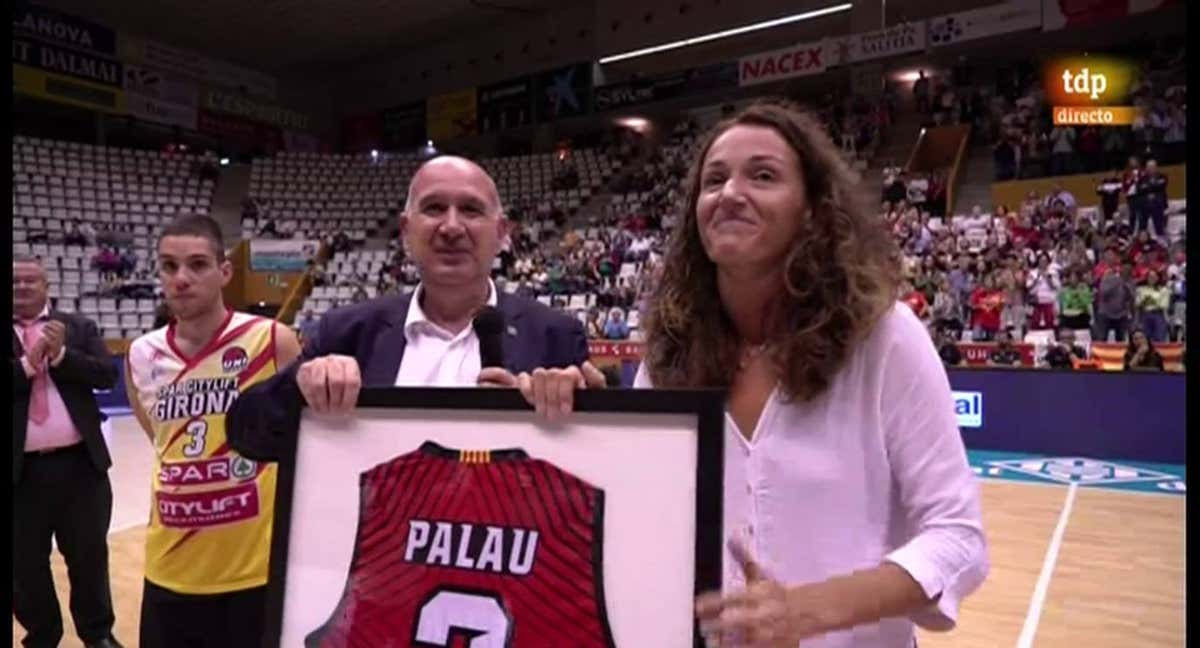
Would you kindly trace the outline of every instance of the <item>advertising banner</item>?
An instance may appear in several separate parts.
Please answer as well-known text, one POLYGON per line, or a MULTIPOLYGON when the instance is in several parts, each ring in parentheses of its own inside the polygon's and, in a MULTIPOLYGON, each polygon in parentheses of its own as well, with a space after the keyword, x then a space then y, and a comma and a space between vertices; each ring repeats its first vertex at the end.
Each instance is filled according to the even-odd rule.
POLYGON ((538 74, 535 92, 535 105, 536 119, 540 122, 551 121, 588 114, 591 110, 592 78, 592 65, 588 63, 579 63, 538 74))
POLYGON ((477 131, 476 111, 477 109, 476 88, 468 89, 432 96, 427 99, 427 131, 431 139, 436 143, 466 135, 474 135, 477 131))
POLYGON ((121 42, 123 60, 189 77, 205 84, 214 85, 241 91, 272 101, 277 95, 277 83, 275 79, 265 74, 213 59, 194 52, 166 45, 155 41, 139 39, 123 35, 121 42))
POLYGON ((194 106, 188 106, 167 102, 137 94, 127 94, 127 110, 129 115, 140 120, 193 130, 198 130, 198 109, 194 106))
POLYGON ((1177 373, 987 369, 951 369, 947 371, 951 388, 955 391, 956 410, 965 412, 976 426, 962 427, 962 437, 967 449, 1015 452, 1019 454, 1185 464, 1188 435, 1186 424, 1187 376, 1177 373), (978 420, 974 420, 974 402, 962 395, 979 394, 978 420))
POLYGON ((843 37, 827 39, 825 46, 830 58, 828 65, 831 67, 922 51, 926 48, 926 22, 922 22, 900 24, 885 29, 843 37))
POLYGON ((126 114, 126 98, 123 92, 108 86, 88 82, 73 78, 18 64, 13 64, 13 92, 41 99, 114 114, 126 114))
POLYGON ((297 130, 308 130, 310 125, 309 117, 302 113, 244 96, 237 93, 207 87, 202 94, 202 109, 232 115, 252 121, 268 124, 276 127, 297 130))
POLYGON ((255 272, 301 272, 305 270, 307 262, 315 257, 320 248, 320 242, 313 240, 296 240, 252 239, 250 243, 250 262, 251 270, 255 272))
POLYGON ((740 87, 776 81, 789 78, 823 73, 827 69, 826 41, 811 43, 805 43, 740 58, 738 65, 740 87))
POLYGON ((249 147, 261 149, 267 155, 283 149, 282 132, 278 127, 220 114, 201 109, 197 111, 197 131, 229 139, 249 147))
POLYGON ((588 340, 589 356, 595 357, 616 358, 622 360, 641 360, 644 345, 640 342, 628 342, 597 340, 588 340))
POLYGON ((1091 0, 1084 2, 1077 0, 1043 0, 1042 11, 1042 25, 1044 32, 1104 21, 1120 19, 1131 15, 1160 9, 1182 3, 1183 0, 1091 0))
POLYGON ((417 101, 385 109, 382 114, 382 123, 383 145, 386 150, 400 150, 424 145, 427 139, 426 101, 417 101))
POLYGON ((690 69, 679 72, 647 78, 601 86, 594 89, 594 107, 596 111, 612 110, 685 96, 700 94, 714 90, 735 87, 738 83, 738 66, 734 61, 690 69))
POLYGON ((194 82, 189 79, 143 66, 135 65, 126 65, 124 72, 124 88, 126 92, 166 102, 196 108, 198 99, 198 89, 194 82))
POLYGON ((934 48, 972 40, 1027 30, 1039 29, 1042 25, 1041 0, 1009 0, 1009 1, 976 9, 934 17, 929 20, 929 44, 934 48))
MULTIPOLYGON (((990 354, 996 347, 996 343, 969 343, 964 342, 957 344, 967 365, 982 366, 987 364, 990 354)), ((1022 367, 1033 367, 1035 363, 1035 350, 1034 345, 1025 343, 1014 343, 1013 347, 1020 355, 1022 367)))
POLYGON ((12 45, 12 63, 38 68, 48 71, 119 89, 123 86, 122 64, 115 60, 84 52, 27 39, 14 38, 12 45))
POLYGON ((13 8, 13 37, 30 37, 69 47, 73 49, 115 58, 118 54, 116 32, 106 26, 25 2, 17 1, 13 8))
POLYGON ((478 98, 479 102, 478 113, 480 132, 487 133, 525 126, 533 123, 533 78, 527 76, 479 87, 478 98))
POLYGON ((198 93, 195 83, 188 79, 137 65, 127 65, 124 72, 124 87, 127 94, 129 114, 138 119, 195 130, 197 129, 198 115, 197 101, 198 93))

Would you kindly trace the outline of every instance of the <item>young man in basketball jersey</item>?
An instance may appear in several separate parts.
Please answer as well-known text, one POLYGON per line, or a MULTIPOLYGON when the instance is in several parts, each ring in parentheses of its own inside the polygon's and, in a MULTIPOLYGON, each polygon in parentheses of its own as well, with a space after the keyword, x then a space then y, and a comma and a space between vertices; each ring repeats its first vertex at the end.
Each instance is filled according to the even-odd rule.
POLYGON ((174 321, 135 340, 127 357, 127 386, 133 411, 153 443, 156 455, 150 524, 147 529, 144 590, 139 643, 144 648, 174 647, 218 648, 259 647, 263 627, 277 467, 244 459, 230 448, 225 435, 226 412, 242 391, 272 375, 299 355, 300 348, 294 332, 274 321, 230 310, 221 293, 233 275, 218 225, 209 217, 183 216, 165 228, 158 243, 159 278, 174 321))

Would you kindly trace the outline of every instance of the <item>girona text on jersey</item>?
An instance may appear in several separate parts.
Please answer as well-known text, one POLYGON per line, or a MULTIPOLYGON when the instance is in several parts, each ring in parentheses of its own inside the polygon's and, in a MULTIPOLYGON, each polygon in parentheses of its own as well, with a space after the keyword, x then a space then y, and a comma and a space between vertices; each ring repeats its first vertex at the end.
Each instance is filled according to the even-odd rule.
POLYGON ((180 383, 165 385, 158 391, 154 410, 154 417, 160 421, 183 419, 227 413, 239 394, 237 377, 187 379, 180 383))
POLYGON ((412 519, 410 523, 405 552, 405 561, 520 576, 529 574, 533 566, 537 549, 538 534, 536 530, 489 525, 481 525, 412 519))

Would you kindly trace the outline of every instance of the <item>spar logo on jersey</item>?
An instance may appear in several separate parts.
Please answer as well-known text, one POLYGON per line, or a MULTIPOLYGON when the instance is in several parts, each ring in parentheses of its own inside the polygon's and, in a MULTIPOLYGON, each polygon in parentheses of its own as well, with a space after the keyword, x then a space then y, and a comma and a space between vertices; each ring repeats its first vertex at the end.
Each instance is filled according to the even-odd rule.
POLYGON ((254 461, 238 456, 234 456, 230 461, 230 471, 233 477, 242 480, 255 476, 257 469, 257 465, 254 461))
POLYGON ((240 347, 231 347, 224 352, 222 356, 222 367, 224 372, 238 372, 246 368, 249 363, 248 355, 244 349, 240 347))

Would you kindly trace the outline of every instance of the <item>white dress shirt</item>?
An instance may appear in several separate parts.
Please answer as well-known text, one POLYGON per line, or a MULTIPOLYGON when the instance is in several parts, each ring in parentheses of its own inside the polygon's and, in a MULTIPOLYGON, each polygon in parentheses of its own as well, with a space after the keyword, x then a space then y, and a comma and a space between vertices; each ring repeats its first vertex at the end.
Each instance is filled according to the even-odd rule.
MULTIPOLYGON (((893 618, 801 642, 803 648, 912 648, 915 623, 934 631, 954 627, 960 601, 980 586, 990 568, 981 520, 979 483, 970 469, 957 425, 947 376, 927 332, 909 308, 899 303, 852 352, 827 391, 809 403, 783 401, 777 387, 768 400, 749 442, 727 414, 725 419, 724 538, 741 533, 768 574, 788 585, 812 583, 891 562, 907 571, 935 603, 907 618, 893 618)), ((723 559, 723 587, 728 592, 745 587, 744 575, 726 547, 723 559)), ((639 368, 634 387, 651 386, 644 366, 639 368)))
MULTIPOLYGON (((420 304, 424 286, 419 284, 411 300, 404 327, 406 345, 395 382, 396 386, 456 387, 476 386, 481 367, 480 344, 472 326, 468 326, 457 334, 452 333, 430 321, 426 316, 420 304)), ((489 295, 487 304, 494 307, 497 303, 497 294, 493 282, 488 279, 489 295)))

